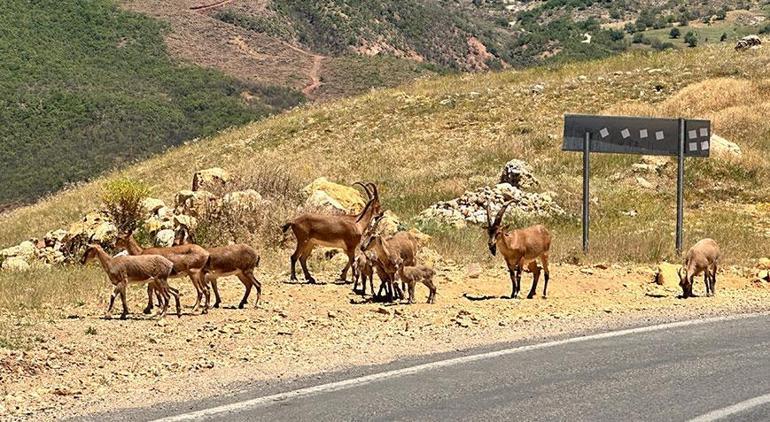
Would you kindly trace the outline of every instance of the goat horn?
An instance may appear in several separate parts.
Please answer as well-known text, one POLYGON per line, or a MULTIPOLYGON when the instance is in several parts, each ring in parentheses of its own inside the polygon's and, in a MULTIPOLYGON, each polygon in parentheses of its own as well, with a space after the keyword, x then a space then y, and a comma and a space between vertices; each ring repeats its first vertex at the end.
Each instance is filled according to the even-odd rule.
POLYGON ((372 189, 374 198, 379 199, 379 195, 378 190, 375 184, 371 182, 368 183, 368 184, 372 189))
POLYGON ((367 185, 364 183, 360 181, 356 181, 358 182, 353 183, 353 186, 358 185, 362 187, 365 191, 367 195, 369 200, 373 199, 372 198, 372 194, 367 185))
POLYGON ((505 203, 504 203, 502 207, 498 213, 493 224, 493 228, 498 228, 501 223, 504 215, 506 211, 509 206, 515 200, 510 200, 505 203))
POLYGON ((486 208, 487 227, 489 228, 492 228, 492 220, 490 210, 488 202, 485 208, 486 208))

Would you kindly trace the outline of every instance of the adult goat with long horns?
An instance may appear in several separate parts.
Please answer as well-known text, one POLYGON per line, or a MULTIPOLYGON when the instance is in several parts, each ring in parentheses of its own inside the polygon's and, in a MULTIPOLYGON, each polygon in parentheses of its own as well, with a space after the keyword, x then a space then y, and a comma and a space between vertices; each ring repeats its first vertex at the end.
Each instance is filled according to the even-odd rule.
POLYGON ((299 260, 306 281, 310 283, 316 282, 309 272, 307 266, 307 259, 315 246, 322 246, 343 249, 349 259, 340 276, 341 281, 346 281, 348 269, 352 268, 355 257, 355 251, 359 244, 363 233, 373 219, 381 216, 382 212, 378 190, 374 183, 367 183, 357 182, 353 185, 359 185, 364 189, 368 197, 368 201, 360 213, 352 215, 333 215, 313 213, 303 213, 285 224, 282 229, 285 234, 291 228, 297 241, 295 252, 291 256, 291 280, 296 281, 295 263, 299 260))
POLYGON ((548 230, 543 225, 537 225, 522 229, 507 231, 501 228, 503 217, 507 209, 513 201, 509 201, 502 205, 493 222, 488 205, 486 209, 487 215, 488 245, 490 252, 493 256, 500 251, 507 265, 512 284, 512 299, 517 297, 520 290, 522 269, 526 266, 529 271, 533 273, 533 283, 527 298, 532 299, 535 295, 541 269, 537 264, 538 258, 542 265, 544 276, 543 298, 547 297, 547 290, 549 278, 549 270, 548 265, 551 236, 548 230))

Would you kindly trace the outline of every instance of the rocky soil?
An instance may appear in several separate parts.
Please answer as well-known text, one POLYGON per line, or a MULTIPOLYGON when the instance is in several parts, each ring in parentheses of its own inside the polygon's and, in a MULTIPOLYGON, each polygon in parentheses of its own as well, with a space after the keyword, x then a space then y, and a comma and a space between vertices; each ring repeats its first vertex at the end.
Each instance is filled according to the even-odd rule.
MULTIPOLYGON (((50 419, 139 406, 149 406, 160 402, 226 394, 246 382, 284 380, 358 365, 388 362, 402 357, 453 350, 511 340, 546 337, 658 321, 715 314, 767 310, 770 291, 767 281, 750 281, 754 272, 727 268, 718 279, 718 297, 680 300, 674 279, 655 284, 652 268, 598 265, 590 267, 559 265, 553 267, 548 299, 514 300, 502 298, 510 293, 510 284, 502 263, 486 268, 478 263, 464 266, 448 262, 437 266, 438 303, 413 305, 372 303, 351 292, 351 285, 326 284, 312 285, 285 283, 286 273, 274 279, 263 277, 264 301, 258 308, 233 309, 243 291, 237 279, 220 281, 225 307, 204 315, 190 315, 193 292, 187 281, 176 281, 187 307, 181 318, 169 316, 160 322, 140 314, 145 298, 143 290, 132 288, 128 299, 133 313, 127 321, 102 319, 108 294, 81 306, 0 314, 0 331, 6 334, 8 344, 0 344, 0 419, 50 419)), ((334 280, 338 270, 329 270, 319 280, 334 280)), ((427 290, 419 285, 417 293, 421 302, 426 298, 427 290)), ((531 279, 525 273, 523 290, 526 294, 531 279)), ((703 283, 698 282, 695 293, 703 292, 703 283)))

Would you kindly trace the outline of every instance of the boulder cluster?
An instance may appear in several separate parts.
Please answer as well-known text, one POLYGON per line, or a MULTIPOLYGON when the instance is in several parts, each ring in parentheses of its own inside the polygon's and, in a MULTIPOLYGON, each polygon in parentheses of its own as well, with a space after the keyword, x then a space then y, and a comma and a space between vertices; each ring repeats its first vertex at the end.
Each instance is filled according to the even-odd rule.
POLYGON ((503 168, 500 178, 500 183, 494 186, 488 186, 465 192, 461 197, 446 201, 439 202, 420 213, 419 219, 425 222, 432 221, 455 227, 465 227, 468 223, 480 225, 487 225, 487 206, 493 217, 500 210, 503 204, 509 201, 513 201, 510 207, 511 212, 525 215, 542 217, 564 215, 565 211, 553 200, 554 194, 549 192, 538 193, 524 191, 538 186, 538 182, 525 163, 519 160, 512 160, 503 168))
POLYGON ((738 40, 735 46, 735 51, 740 51, 749 49, 754 48, 758 48, 762 43, 761 39, 755 35, 748 35, 738 40))
MULTIPOLYGON (((183 228, 193 230, 198 226, 198 218, 207 213, 220 212, 224 209, 248 212, 255 210, 265 202, 259 193, 254 190, 235 191, 224 194, 215 194, 201 188, 210 188, 219 192, 225 192, 231 182, 231 176, 223 169, 215 168, 196 172, 193 178, 193 186, 196 190, 182 190, 175 195, 175 203, 169 207, 162 199, 148 198, 142 202, 144 213, 141 224, 144 229, 154 240, 155 246, 171 246, 179 230, 183 228)), ((80 252, 83 246, 93 242, 107 244, 113 243, 119 231, 102 210, 89 213, 67 229, 50 230, 42 239, 30 239, 12 247, 0 250, 0 269, 11 271, 25 271, 36 265, 48 266, 63 263, 80 252)))

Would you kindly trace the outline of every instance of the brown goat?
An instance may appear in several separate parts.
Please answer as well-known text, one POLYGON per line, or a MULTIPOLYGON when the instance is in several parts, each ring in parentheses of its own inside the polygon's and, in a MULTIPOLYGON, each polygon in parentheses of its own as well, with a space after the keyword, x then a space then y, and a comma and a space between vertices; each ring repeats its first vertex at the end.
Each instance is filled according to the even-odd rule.
POLYGON ((540 272, 537 262, 538 258, 542 265, 544 273, 544 281, 543 298, 547 298, 547 290, 549 278, 549 272, 548 263, 551 238, 549 231, 543 226, 539 225, 507 232, 501 229, 501 223, 506 210, 513 201, 508 201, 502 207, 493 222, 491 217, 489 208, 487 205, 488 245, 491 255, 496 255, 498 249, 504 257, 512 283, 512 299, 517 297, 521 286, 521 274, 524 267, 533 273, 533 284, 527 298, 532 299, 535 295, 540 272))
POLYGON ((87 264, 92 258, 97 258, 114 286, 105 318, 110 318, 115 298, 119 293, 123 307, 120 319, 125 319, 128 313, 126 298, 126 288, 129 283, 154 283, 162 298, 161 303, 162 309, 158 317, 162 318, 166 313, 168 307, 170 295, 174 295, 178 316, 181 316, 181 311, 178 292, 168 286, 167 279, 173 275, 174 265, 170 260, 158 255, 129 256, 111 257, 99 245, 90 244, 82 259, 81 264, 87 264))
POLYGON ((354 283, 353 290, 355 293, 358 289, 358 284, 360 279, 362 287, 360 294, 365 296, 366 292, 366 284, 368 278, 371 288, 372 294, 374 295, 373 277, 375 268, 373 262, 376 259, 373 253, 365 253, 361 252, 356 255, 353 267, 353 279, 354 283))
MULTIPOLYGON (((209 307, 210 293, 205 281, 206 268, 209 258, 209 253, 200 246, 192 244, 158 248, 142 248, 134 238, 131 232, 117 236, 116 246, 126 249, 130 255, 162 255, 174 263, 175 277, 189 276, 197 293, 196 302, 192 311, 198 311, 201 295, 205 296, 205 301, 202 313, 207 313, 209 307)), ((152 298, 153 286, 149 284, 147 288, 148 298, 148 305, 143 312, 150 313, 153 307, 152 298)))
POLYGON ((309 283, 316 282, 309 272, 307 266, 307 259, 315 246, 322 246, 343 249, 348 257, 348 262, 341 272, 340 279, 345 282, 348 269, 352 267, 355 256, 355 249, 359 245, 362 234, 373 218, 380 216, 382 212, 377 187, 372 183, 366 184, 357 181, 355 184, 362 186, 370 199, 360 213, 356 215, 332 215, 312 213, 304 213, 296 217, 282 227, 284 234, 291 228, 297 241, 296 249, 291 258, 291 280, 296 281, 296 263, 299 259, 305 279, 309 283))
POLYGON ((384 287, 389 299, 398 298, 403 298, 403 292, 394 281, 397 270, 395 263, 396 259, 400 259, 404 266, 414 266, 416 263, 416 256, 418 249, 418 241, 414 235, 408 232, 399 232, 393 235, 383 239, 382 236, 376 233, 377 226, 380 220, 378 219, 372 224, 362 242, 360 248, 364 253, 373 252, 375 257, 375 266, 381 279, 381 284, 378 295, 381 296, 384 287))
POLYGON ((254 273, 260 262, 260 258, 257 252, 253 247, 243 244, 234 244, 221 247, 207 248, 210 258, 205 279, 207 283, 211 282, 215 296, 215 302, 213 306, 216 308, 220 307, 221 300, 216 280, 220 277, 235 275, 243 284, 246 290, 242 299, 238 307, 242 309, 247 303, 252 287, 256 290, 256 296, 255 306, 259 304, 262 290, 261 284, 257 279, 254 273))
POLYGON ((691 247, 685 255, 683 265, 678 271, 681 286, 683 290, 683 298, 686 298, 695 296, 692 290, 694 277, 702 273, 704 274, 704 281, 706 288, 706 295, 709 296, 715 295, 716 276, 718 268, 718 263, 721 256, 721 252, 717 242, 709 238, 701 240, 691 247))
POLYGON ((426 303, 432 304, 435 303, 436 288, 433 279, 435 274, 434 270, 423 265, 411 266, 404 266, 402 260, 399 258, 395 261, 398 268, 398 276, 402 282, 405 282, 408 288, 408 303, 414 304, 415 288, 417 281, 422 282, 429 290, 429 295, 426 303))

